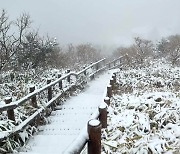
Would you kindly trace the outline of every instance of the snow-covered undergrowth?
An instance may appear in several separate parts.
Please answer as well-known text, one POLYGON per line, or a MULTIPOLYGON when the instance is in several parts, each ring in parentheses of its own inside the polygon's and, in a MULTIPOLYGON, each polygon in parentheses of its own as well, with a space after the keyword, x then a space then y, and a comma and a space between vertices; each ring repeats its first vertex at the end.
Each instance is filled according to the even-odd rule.
POLYGON ((180 68, 171 66, 162 62, 154 62, 149 67, 138 69, 130 69, 122 70, 117 73, 117 78, 118 88, 114 91, 114 95, 111 100, 111 104, 108 110, 108 128, 103 130, 102 138, 102 149, 103 153, 126 153, 139 154, 170 153, 180 153, 179 147, 180 147, 180 77, 180 68))
MULTIPOLYGON (((12 100, 15 101, 25 96, 29 93, 29 88, 33 85, 38 89, 46 85, 47 83, 47 79, 54 81, 58 79, 58 74, 65 75, 66 71, 59 70, 55 69, 44 71, 37 74, 37 72, 30 72, 22 74, 11 74, 11 72, 7 72, 1 76, 3 80, 0 85, 0 105, 5 105, 4 99, 8 96, 12 97, 12 100)), ((37 111, 37 108, 33 108, 31 104, 31 99, 24 104, 14 109, 16 124, 12 121, 8 119, 6 111, 0 113, 0 138, 5 134, 10 132, 14 130, 16 126, 20 124, 36 111, 37 111)), ((65 94, 60 98, 58 103, 63 102, 71 95, 75 95, 81 91, 88 80, 87 76, 82 73, 78 78, 71 76, 71 84, 65 78, 62 82, 62 89, 60 89, 58 84, 52 87, 53 92, 53 96, 59 93, 65 94), (66 89, 70 88, 72 84, 74 87, 70 90, 65 93, 66 89)), ((28 138, 32 136, 34 132, 38 131, 37 128, 32 125, 28 125, 23 131, 16 135, 12 136, 0 141, 0 153, 16 152, 15 148, 16 149, 21 146, 26 142, 28 138)), ((48 101, 47 94, 47 90, 36 96, 38 108, 44 108, 48 101)), ((47 123, 46 115, 50 114, 52 110, 50 108, 45 110, 45 112, 40 115, 41 117, 39 123, 43 124, 47 123)), ((87 71, 87 74, 93 73, 91 69, 87 71)))
POLYGON ((1 74, 0 93, 0 102, 4 100, 4 98, 8 96, 12 96, 14 101, 20 98, 21 98, 29 93, 29 88, 32 84, 36 86, 36 88, 39 88, 47 84, 46 82, 48 78, 55 79, 59 75, 57 74, 62 72, 62 70, 53 69, 47 70, 39 70, 38 72, 32 69, 26 72, 21 73, 17 72, 16 73, 9 71, 10 72, 5 72, 1 74))

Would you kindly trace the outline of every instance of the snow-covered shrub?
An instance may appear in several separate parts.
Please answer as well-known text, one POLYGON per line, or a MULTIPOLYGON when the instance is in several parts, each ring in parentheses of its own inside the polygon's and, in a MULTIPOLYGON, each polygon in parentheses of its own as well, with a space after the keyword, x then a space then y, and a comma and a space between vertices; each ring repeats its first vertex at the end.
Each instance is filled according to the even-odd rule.
POLYGON ((179 153, 180 139, 180 135, 179 131, 180 127, 180 94, 179 90, 180 76, 180 67, 173 67, 161 61, 155 61, 157 62, 152 62, 150 67, 146 67, 139 69, 130 69, 122 70, 117 73, 118 88, 116 91, 116 93, 111 100, 111 104, 108 110, 108 125, 107 129, 103 130, 102 136, 103 140, 102 142, 103 146, 102 149, 103 153, 128 153, 132 154, 151 153, 163 153, 167 152, 171 153, 175 152, 179 153))

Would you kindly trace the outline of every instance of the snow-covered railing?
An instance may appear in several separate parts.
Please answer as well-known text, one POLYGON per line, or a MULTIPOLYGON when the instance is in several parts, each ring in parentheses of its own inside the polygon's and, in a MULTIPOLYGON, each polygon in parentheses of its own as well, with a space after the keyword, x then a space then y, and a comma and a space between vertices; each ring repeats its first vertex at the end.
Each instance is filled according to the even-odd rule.
POLYGON ((122 61, 123 61, 125 57, 123 56, 122 56, 118 58, 113 60, 113 61, 110 62, 106 64, 107 66, 107 68, 112 69, 113 69, 122 65, 122 61))
POLYGON ((116 77, 115 73, 114 73, 111 78, 106 90, 105 91, 103 96, 104 100, 100 105, 98 110, 92 114, 91 118, 90 122, 89 120, 87 126, 84 127, 79 135, 74 141, 71 145, 65 152, 64 150, 64 154, 72 154, 77 153, 81 153, 86 150, 85 149, 87 146, 87 152, 84 153, 93 154, 100 154, 101 152, 101 128, 107 128, 107 108, 110 104, 110 99, 112 96, 112 92, 115 88, 116 81, 116 77), (99 119, 100 123, 98 123, 98 121, 99 119))
POLYGON ((83 73, 86 76, 91 77, 86 72, 88 69, 95 68, 94 74, 98 73, 103 68, 104 70, 105 60, 107 59, 102 59, 98 61, 94 63, 93 63, 87 67, 83 69, 83 70, 76 73, 74 72, 70 72, 70 70, 67 71, 67 74, 61 77, 61 75, 58 75, 59 79, 55 80, 56 81, 51 82, 51 80, 47 80, 47 85, 39 89, 36 89, 35 91, 35 87, 30 87, 30 94, 16 101, 12 102, 12 99, 9 97, 6 98, 5 101, 6 104, 0 106, 0 112, 7 111, 8 119, 14 121, 15 125, 16 123, 16 120, 14 114, 14 109, 15 109, 20 106, 27 102, 29 100, 31 100, 32 103, 31 103, 33 107, 37 109, 36 111, 20 124, 17 127, 16 124, 13 129, 13 130, 6 131, 2 131, 0 136, 0 140, 1 140, 17 133, 24 129, 27 125, 39 118, 40 113, 44 111, 47 107, 51 106, 53 109, 53 106, 54 102, 60 98, 63 94, 62 92, 53 97, 53 92, 52 87, 58 84, 60 89, 62 89, 62 80, 68 79, 67 80, 71 86, 68 88, 62 90, 65 92, 70 91, 72 86, 76 86, 75 85, 70 83, 71 77, 71 76, 75 76, 77 80, 77 78, 83 73), (43 108, 38 109, 36 98, 37 95, 45 91, 46 89, 48 92, 48 101, 43 108))
MULTIPOLYGON (((62 77, 61 77, 55 81, 52 82, 41 88, 36 90, 24 97, 14 102, 9 103, 11 104, 1 105, 0 108, 0 112, 9 110, 14 109, 21 105, 32 98, 33 97, 38 94, 57 84, 58 83, 59 83, 63 80, 70 77, 71 75, 75 75, 76 77, 83 73, 85 74, 86 70, 95 66, 97 67, 97 69, 93 74, 97 73, 98 71, 99 73, 99 68, 98 66, 100 63, 105 61, 105 57, 104 59, 98 61, 92 64, 81 71, 77 72, 78 73, 72 72, 71 72, 62 77)), ((104 70, 104 67, 103 68, 104 70)))
MULTIPOLYGON (((109 64, 106 64, 105 61, 107 59, 101 59, 78 72, 70 72, 70 70, 68 70, 66 75, 62 76, 58 73, 58 79, 54 81, 48 80, 47 81, 47 85, 39 89, 35 89, 35 87, 30 87, 30 93, 24 97, 16 101, 12 102, 12 98, 8 97, 5 100, 6 105, 0 105, 0 112, 7 111, 7 113, 8 119, 14 121, 14 126, 9 130, 0 132, 0 143, 5 139, 15 135, 24 130, 30 124, 35 126, 39 125, 40 116, 43 115, 40 113, 46 113, 48 107, 51 107, 52 110, 54 110, 56 104, 63 95, 67 92, 71 92, 74 85, 76 88, 76 84, 73 83, 72 80, 71 76, 76 78, 76 83, 79 84, 83 81, 82 80, 86 82, 88 78, 94 78, 95 74, 100 72, 108 68, 109 64), (14 114, 14 109, 27 103, 27 101, 30 101, 34 111, 28 117, 19 124, 16 123, 16 120, 14 114), (46 96, 46 93, 44 96, 44 91, 48 91, 47 98, 47 102, 43 103, 43 107, 39 107, 36 98, 37 95, 43 96, 43 101, 46 96), (59 92, 55 94, 53 90, 53 86, 58 86, 60 90, 58 90, 59 92), (68 84, 69 83, 67 88, 65 89, 63 80, 67 80, 68 84)), ((97 124, 96 125, 92 122, 88 122, 88 127, 85 128, 83 133, 76 139, 73 145, 77 148, 71 148, 68 150, 73 151, 80 152, 88 142, 88 147, 91 147, 89 152, 94 153, 96 148, 96 151, 100 151, 101 146, 94 146, 96 145, 102 142, 101 141, 100 135, 96 134, 93 134, 98 138, 97 142, 95 142, 91 139, 95 137, 93 137, 89 134, 87 132, 87 128, 89 133, 92 127, 97 126, 96 129, 105 128, 107 125, 107 106, 103 104, 109 104, 111 99, 107 98, 112 96, 112 87, 114 86, 108 86, 104 98, 106 97, 106 98, 101 106, 99 106, 99 110, 92 115, 92 119, 98 119, 102 122, 100 123, 95 122, 97 124), (81 143, 77 145, 76 143, 80 143, 79 142, 81 143)), ((120 58, 119 57, 116 61, 110 62, 115 65, 120 58)), ((42 100, 39 96, 38 101, 40 101, 39 98, 42 100)))
POLYGON ((78 75, 77 76, 83 73, 86 74, 86 71, 91 68, 95 66, 96 66, 96 70, 98 71, 100 67, 99 63, 100 64, 102 61, 104 66, 105 66, 105 62, 106 58, 105 58, 103 59, 102 59, 92 64, 80 71, 74 74, 74 75, 78 75))
MULTIPOLYGON (((35 120, 40 114, 41 113, 54 102, 63 95, 61 94, 63 93, 60 93, 58 94, 49 101, 44 107, 45 108, 41 108, 36 111, 30 116, 20 124, 17 126, 15 126, 13 130, 9 131, 5 131, 1 132, 0 139, 1 140, 11 136, 20 132, 29 124, 35 120)), ((66 89, 64 92, 68 91, 70 89, 66 89)))
POLYGON ((11 104, 1 105, 0 108, 0 112, 14 109, 23 104, 27 101, 29 100, 40 93, 55 85, 65 79, 72 75, 73 75, 73 73, 69 73, 64 76, 53 82, 52 82, 41 88, 36 90, 22 98, 16 101, 9 103, 11 104))

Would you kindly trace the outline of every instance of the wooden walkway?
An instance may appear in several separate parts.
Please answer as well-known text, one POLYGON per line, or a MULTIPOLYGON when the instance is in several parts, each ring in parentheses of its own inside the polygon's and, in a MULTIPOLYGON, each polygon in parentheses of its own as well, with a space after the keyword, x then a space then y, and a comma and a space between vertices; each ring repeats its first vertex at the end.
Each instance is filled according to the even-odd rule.
POLYGON ((59 106, 58 105, 58 110, 52 112, 51 116, 47 118, 50 122, 50 123, 44 126, 39 127, 40 131, 30 139, 26 146, 21 149, 19 153, 21 154, 25 153, 38 154, 45 154, 43 153, 52 154, 62 154, 71 144, 77 137, 81 131, 85 126, 93 113, 97 110, 99 105, 103 100, 103 95, 108 83, 113 71, 108 71, 89 83, 88 84, 84 91, 77 96, 74 96, 67 100, 63 105, 59 106))

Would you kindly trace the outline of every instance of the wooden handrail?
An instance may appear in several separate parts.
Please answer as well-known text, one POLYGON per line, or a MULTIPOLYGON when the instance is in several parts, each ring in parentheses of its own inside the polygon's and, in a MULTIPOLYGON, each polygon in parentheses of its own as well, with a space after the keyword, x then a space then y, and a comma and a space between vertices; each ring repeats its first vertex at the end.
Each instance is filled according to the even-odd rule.
POLYGON ((73 75, 73 73, 68 73, 68 74, 60 78, 55 81, 54 81, 49 84, 48 84, 41 88, 36 90, 33 92, 29 94, 18 100, 13 102, 10 104, 6 104, 2 106, 0 106, 0 112, 5 111, 12 109, 14 109, 21 105, 36 95, 49 88, 50 87, 54 86, 56 84, 66 78, 71 75, 73 75))
POLYGON ((105 59, 106 58, 102 59, 92 64, 81 71, 77 72, 78 73, 72 72, 71 72, 54 81, 50 83, 39 89, 38 89, 31 93, 18 100, 13 102, 9 104, 1 105, 0 108, 0 112, 5 111, 12 109, 14 109, 23 104, 30 99, 36 95, 51 87, 55 85, 64 79, 72 75, 78 76, 82 73, 88 69, 101 62, 105 60, 105 59))
POLYGON ((109 69, 113 69, 113 68, 117 67, 117 66, 121 65, 121 59, 125 58, 123 57, 125 56, 120 56, 119 58, 115 59, 112 61, 106 64, 109 69), (118 62, 116 61, 120 61, 119 64, 120 65, 116 65, 115 62, 118 62), (110 65, 112 64, 115 63, 114 64, 111 68, 110 65))
MULTIPOLYGON (((36 118, 40 115, 39 114, 43 112, 45 108, 49 107, 52 103, 62 96, 62 93, 60 93, 58 94, 49 101, 49 102, 45 104, 44 108, 41 108, 36 111, 30 116, 20 124, 17 126, 15 126, 13 130, 7 131, 3 131, 3 132, 0 136, 0 140, 2 140, 15 134, 19 132, 23 129, 36 118)), ((69 90, 68 88, 63 91, 67 91, 69 90)))
POLYGON ((106 58, 100 60, 99 61, 92 64, 88 66, 82 70, 76 73, 73 73, 73 75, 77 76, 83 73, 87 70, 94 66, 95 65, 102 62, 106 60, 106 58))
MULTIPOLYGON (((71 72, 50 83, 39 89, 34 90, 34 91, 22 98, 16 101, 12 102, 9 104, 1 105, 0 108, 0 112, 5 111, 12 110, 23 104, 27 101, 31 99, 36 96, 36 95, 53 86, 60 82, 66 78, 71 77, 69 76, 73 75, 77 77, 81 74, 85 72, 87 70, 94 66, 98 65, 100 63, 105 61, 106 59, 104 58, 94 63, 83 69, 83 70, 76 73, 75 72, 71 72)), ((38 117, 40 113, 44 111, 44 108, 39 108, 41 109, 38 109, 31 115, 25 120, 20 124, 16 126, 11 130, 6 131, 2 131, 0 135, 0 140, 2 140, 15 134, 19 132, 24 129, 24 128, 38 117)), ((58 94, 46 103, 45 104, 45 108, 46 108, 52 105, 55 101, 61 97, 63 93, 58 93, 58 94)), ((106 66, 99 68, 101 67, 96 67, 99 69, 97 70, 96 70, 94 74, 95 74, 107 68, 107 66, 108 65, 104 64, 106 66)), ((92 116, 92 118, 96 119, 99 117, 99 113, 97 110, 92 116)), ((69 87, 69 89, 67 88, 64 90, 65 92, 68 91, 71 87, 69 87)), ((87 139, 85 136, 85 140, 87 141, 87 139)))
MULTIPOLYGON (((103 61, 105 61, 105 59, 102 59, 92 64, 81 71, 77 72, 78 73, 73 72, 69 72, 69 73, 61 77, 59 76, 60 78, 52 82, 51 82, 43 87, 39 89, 32 91, 31 92, 31 93, 20 99, 16 101, 12 102, 9 104, 1 105, 0 108, 0 112, 5 111, 13 110, 14 109, 23 104, 27 101, 33 98, 38 94, 50 88, 58 83, 59 83, 63 80, 70 77, 71 75, 75 75, 77 77, 82 73, 92 67, 102 62, 103 61)), ((58 93, 56 96, 51 99, 46 103, 45 104, 44 108, 42 108, 38 109, 31 115, 25 120, 20 124, 16 126, 14 126, 13 130, 3 131, 1 132, 0 136, 0 140, 2 140, 15 134, 16 134, 22 130, 29 124, 37 118, 38 118, 39 114, 45 110, 43 109, 50 106, 58 99, 64 94, 62 93, 58 93)), ((72 86, 74 86, 75 85, 71 85, 71 87, 67 88, 63 90, 65 92, 71 89, 72 86)))

